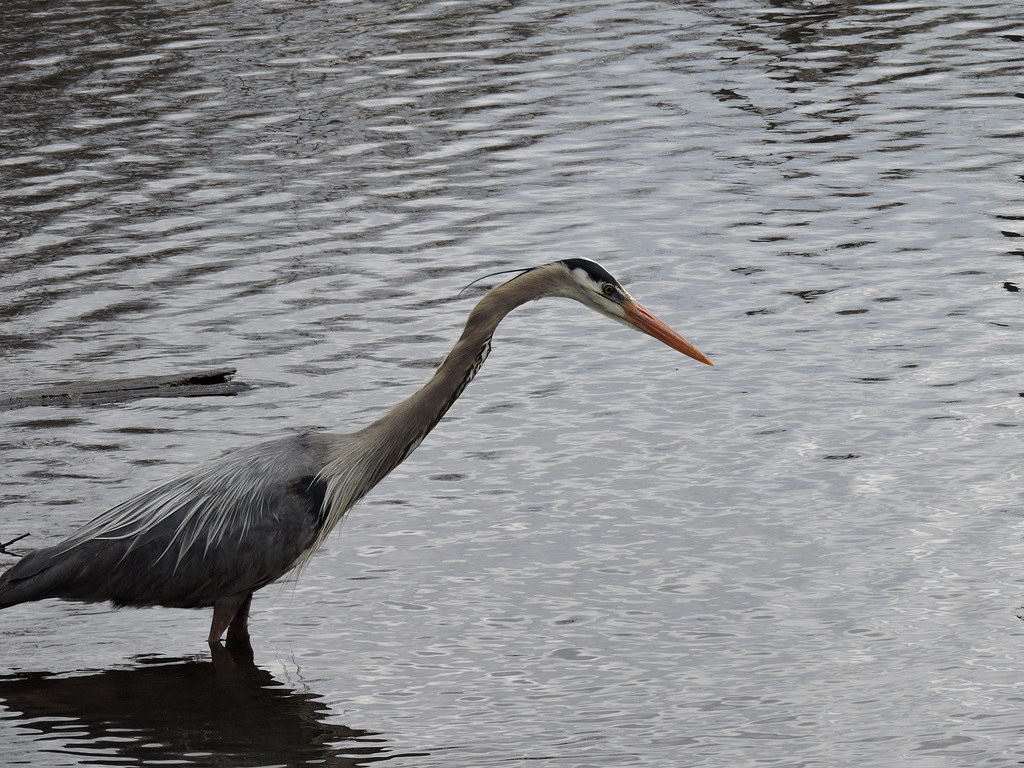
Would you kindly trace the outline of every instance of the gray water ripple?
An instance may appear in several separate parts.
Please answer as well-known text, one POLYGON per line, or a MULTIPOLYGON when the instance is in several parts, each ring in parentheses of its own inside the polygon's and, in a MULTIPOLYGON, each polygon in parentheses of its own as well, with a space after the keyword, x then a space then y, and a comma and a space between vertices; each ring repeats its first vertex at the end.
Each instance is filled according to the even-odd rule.
MULTIPOLYGON (((705 370, 651 342, 556 301, 523 308, 501 325, 489 364, 426 443, 367 500, 301 579, 261 596, 254 615, 257 660, 292 691, 312 691, 328 706, 311 717, 383 734, 395 763, 495 765, 523 759, 584 765, 970 765, 1018 762, 1020 553, 1019 386, 1020 276, 1020 15, 1002 3, 767 4, 755 2, 529 4, 176 2, 147 5, 12 3, 0 72, 6 107, 0 122, 0 335, 6 388, 16 392, 47 380, 116 378, 230 361, 256 388, 235 399, 142 401, 112 408, 28 409, 6 415, 3 537, 28 530, 43 545, 129 494, 221 452, 299 427, 357 428, 418 386, 446 352, 473 300, 456 294, 481 273, 567 256, 595 256, 718 364, 705 370)), ((2 637, 8 669, 75 674, 140 666, 137 654, 193 654, 208 617, 178 611, 111 612, 105 607, 46 603, 5 610, 2 637)), ((86 759, 69 736, 40 738, 14 709, 4 716, 4 751, 35 764, 76 765, 86 759)))

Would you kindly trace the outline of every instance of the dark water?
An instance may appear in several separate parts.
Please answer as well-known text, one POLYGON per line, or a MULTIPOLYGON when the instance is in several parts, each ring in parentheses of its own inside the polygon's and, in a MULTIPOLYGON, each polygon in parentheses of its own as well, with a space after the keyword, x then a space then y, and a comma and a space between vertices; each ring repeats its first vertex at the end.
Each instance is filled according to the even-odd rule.
MULTIPOLYGON (((312 694, 290 688, 264 669, 219 664, 211 660, 137 657, 130 668, 116 668, 68 677, 29 673, 0 680, 0 693, 9 711, 17 713, 24 729, 32 732, 39 752, 54 752, 65 758, 56 762, 75 764, 135 763, 141 765, 193 763, 222 766, 292 765, 310 763, 343 767, 365 765, 385 759, 386 745, 376 734, 356 731, 330 723, 327 708, 312 694)), ((24 761, 31 764, 47 761, 38 754, 24 761)))
POLYGON ((24 545, 47 545, 130 494, 232 447, 308 426, 358 427, 415 388, 446 353, 472 303, 457 292, 483 273, 570 256, 595 257, 717 362, 710 370, 574 306, 552 301, 521 309, 501 326, 486 368, 422 448, 369 496, 297 582, 263 590, 253 607, 255 668, 208 657, 206 613, 43 603, 4 610, 0 624, 0 749, 5 765, 418 765, 722 766, 1015 765, 1024 760, 1022 497, 1024 214, 1024 11, 1007 2, 625 2, 559 3, 29 2, 7 1, 0 71, 0 343, 5 394, 47 382, 141 376, 230 363, 254 389, 231 399, 150 399, 117 405, 3 411, 0 540, 31 531, 24 545))

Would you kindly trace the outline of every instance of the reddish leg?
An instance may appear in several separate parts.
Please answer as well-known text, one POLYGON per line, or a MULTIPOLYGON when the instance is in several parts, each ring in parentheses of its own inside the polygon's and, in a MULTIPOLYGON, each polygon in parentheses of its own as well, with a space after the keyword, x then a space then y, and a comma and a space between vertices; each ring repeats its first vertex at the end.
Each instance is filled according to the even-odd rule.
POLYGON ((214 612, 208 642, 212 644, 218 643, 226 630, 230 627, 229 642, 237 625, 240 629, 239 631, 248 637, 247 627, 249 606, 251 601, 252 593, 243 593, 219 600, 214 604, 214 612))

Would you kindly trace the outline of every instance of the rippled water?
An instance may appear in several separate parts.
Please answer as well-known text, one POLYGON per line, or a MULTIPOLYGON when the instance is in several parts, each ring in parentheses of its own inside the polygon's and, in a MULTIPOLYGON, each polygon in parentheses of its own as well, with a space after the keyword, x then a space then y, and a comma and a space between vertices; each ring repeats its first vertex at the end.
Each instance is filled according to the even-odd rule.
POLYGON ((1021 481, 1024 138, 1024 12, 1008 2, 627 2, 553 3, 7 2, 0 79, 0 309, 4 392, 23 391, 44 382, 141 376, 230 363, 254 389, 234 398, 152 399, 117 405, 3 411, 0 541, 30 530, 32 547, 54 542, 110 504, 229 448, 307 426, 358 427, 414 389, 446 353, 473 301, 457 292, 483 273, 570 256, 594 256, 717 363, 710 370, 575 306, 552 301, 522 309, 503 323, 482 374, 416 454, 368 497, 298 582, 264 590, 254 603, 254 670, 208 658, 207 613, 47 602, 4 610, 0 627, 0 751, 6 765, 63 766, 165 761, 208 766, 391 761, 397 765, 747 766, 1000 765, 1024 761, 1024 628, 1014 614, 1024 602, 1021 481))

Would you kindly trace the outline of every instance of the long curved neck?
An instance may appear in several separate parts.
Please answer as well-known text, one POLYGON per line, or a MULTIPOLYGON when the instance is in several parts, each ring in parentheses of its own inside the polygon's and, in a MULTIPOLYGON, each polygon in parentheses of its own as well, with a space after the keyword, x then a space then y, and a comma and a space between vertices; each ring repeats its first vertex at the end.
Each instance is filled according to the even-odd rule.
POLYGON ((387 457, 380 457, 387 465, 384 474, 406 458, 420 443, 445 414, 479 370, 490 350, 491 338, 497 326, 506 315, 523 303, 551 293, 551 279, 531 272, 489 291, 471 312, 461 336, 433 376, 420 390, 397 405, 383 417, 357 433, 385 449, 387 457))
POLYGON ((324 506, 327 514, 313 543, 306 553, 306 557, 316 551, 350 507, 412 453, 453 404, 476 374, 489 352, 491 336, 502 319, 515 308, 530 300, 552 295, 564 295, 569 273, 558 263, 534 269, 490 291, 471 312, 461 336, 430 380, 417 392, 401 402, 381 418, 356 433, 339 437, 319 474, 328 484, 324 506))

